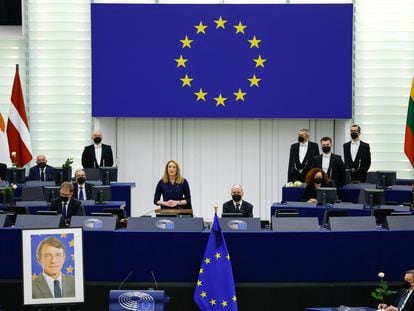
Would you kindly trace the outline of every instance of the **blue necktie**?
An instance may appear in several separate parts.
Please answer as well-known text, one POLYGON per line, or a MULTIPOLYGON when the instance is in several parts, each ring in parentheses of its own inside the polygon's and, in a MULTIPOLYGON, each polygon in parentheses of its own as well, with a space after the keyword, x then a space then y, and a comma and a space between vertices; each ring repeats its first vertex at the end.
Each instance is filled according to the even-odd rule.
POLYGON ((84 196, 83 187, 80 187, 79 190, 79 200, 84 200, 85 199, 84 196))
POLYGON ((59 280, 54 280, 54 296, 55 298, 59 298, 62 297, 62 293, 61 291, 60 284, 59 280))
POLYGON ((67 212, 66 210, 67 202, 63 202, 62 213, 63 220, 64 219, 68 218, 67 217, 67 212))

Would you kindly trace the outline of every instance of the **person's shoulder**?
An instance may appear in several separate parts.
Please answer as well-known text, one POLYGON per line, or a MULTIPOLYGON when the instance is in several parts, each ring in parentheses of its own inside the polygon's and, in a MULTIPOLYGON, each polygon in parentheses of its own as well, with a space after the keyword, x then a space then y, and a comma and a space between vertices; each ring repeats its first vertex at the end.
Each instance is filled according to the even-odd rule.
POLYGON ((94 145, 92 144, 90 145, 88 145, 84 147, 85 150, 89 149, 93 149, 94 147, 94 145))
POLYGON ((246 201, 242 201, 246 204, 246 206, 253 208, 253 204, 250 203, 246 201))
POLYGON ((71 199, 71 203, 76 206, 80 206, 82 202, 81 201, 77 199, 72 197, 71 199))
POLYGON ((369 147, 369 143, 367 143, 361 140, 360 143, 361 146, 364 146, 369 147))
POLYGON ((224 201, 223 206, 233 205, 233 201, 231 200, 225 202, 224 201))
POLYGON ((351 141, 348 141, 344 143, 343 146, 347 146, 351 144, 351 141))
POLYGON ((106 148, 111 149, 111 145, 103 144, 102 143, 102 148, 106 148))

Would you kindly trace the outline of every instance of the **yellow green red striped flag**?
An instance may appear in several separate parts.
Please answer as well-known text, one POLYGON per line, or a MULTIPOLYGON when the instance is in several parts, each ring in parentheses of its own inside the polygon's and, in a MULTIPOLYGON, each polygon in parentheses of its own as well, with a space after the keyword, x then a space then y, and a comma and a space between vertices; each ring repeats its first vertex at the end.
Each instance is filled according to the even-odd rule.
POLYGON ((410 162, 413 167, 414 167, 414 77, 412 83, 412 84, 409 101, 407 116, 406 126, 404 151, 410 162))

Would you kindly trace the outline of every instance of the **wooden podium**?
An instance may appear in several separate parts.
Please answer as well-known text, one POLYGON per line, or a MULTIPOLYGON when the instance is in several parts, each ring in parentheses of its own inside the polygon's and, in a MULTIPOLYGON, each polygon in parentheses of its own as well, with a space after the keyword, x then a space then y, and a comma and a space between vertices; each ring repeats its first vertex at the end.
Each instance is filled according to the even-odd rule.
POLYGON ((167 216, 176 215, 180 216, 183 215, 193 215, 193 210, 191 209, 164 209, 158 208, 160 209, 156 209, 155 212, 158 215, 163 215, 167 216))

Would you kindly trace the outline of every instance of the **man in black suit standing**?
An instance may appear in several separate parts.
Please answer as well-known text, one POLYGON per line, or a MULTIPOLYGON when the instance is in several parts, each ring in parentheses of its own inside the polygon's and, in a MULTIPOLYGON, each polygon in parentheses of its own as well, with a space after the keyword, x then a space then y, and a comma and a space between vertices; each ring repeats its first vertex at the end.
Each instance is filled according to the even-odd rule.
POLYGON ((102 144, 102 140, 103 136, 102 131, 98 130, 94 130, 92 134, 92 138, 94 142, 94 144, 85 147, 82 156, 82 162, 83 168, 90 168, 109 167, 113 166, 113 155, 112 150, 110 145, 102 144))
POLYGON ((83 215, 83 211, 81 207, 81 201, 77 200, 78 199, 73 198, 73 194, 74 188, 71 182, 63 182, 60 187, 60 196, 56 199, 52 201, 49 210, 58 212, 58 214, 62 214, 62 218, 66 221, 64 222, 67 223, 73 215, 81 216, 83 215))
POLYGON ((74 190, 74 198, 75 198, 81 201, 83 200, 87 200, 91 199, 92 193, 92 187, 90 184, 86 183, 86 174, 84 170, 80 169, 75 172, 75 178, 76 182, 74 184, 73 182, 74 190))
POLYGON ((337 154, 332 153, 332 139, 329 137, 322 137, 321 141, 320 141, 323 153, 315 157, 314 156, 312 167, 316 167, 324 170, 335 184, 335 187, 339 188, 345 185, 345 169, 344 164, 340 155, 335 155, 337 154))
POLYGON ((242 200, 244 193, 242 188, 241 185, 236 184, 232 186, 231 191, 232 200, 228 201, 223 204, 223 213, 240 213, 245 217, 253 217, 253 205, 246 201, 242 200))
POLYGON ((47 159, 45 155, 41 154, 36 157, 36 165, 30 168, 29 175, 29 180, 36 181, 53 181, 54 179, 54 170, 52 166, 47 165, 47 159))
POLYGON ((304 183, 306 175, 312 167, 311 167, 313 158, 319 154, 319 148, 317 143, 309 141, 310 134, 308 129, 303 128, 298 131, 298 142, 291 145, 290 150, 288 172, 288 182, 293 182, 298 180, 304 183))
POLYGON ((409 270, 405 272, 403 285, 403 289, 399 293, 395 301, 394 305, 379 304, 378 307, 379 310, 390 311, 414 311, 414 297, 413 293, 414 289, 414 270, 409 270))
POLYGON ((346 143, 344 143, 343 147, 345 166, 346 169, 350 169, 351 173, 351 181, 354 182, 362 182, 362 183, 366 181, 367 173, 370 167, 371 163, 371 155, 370 148, 369 144, 364 142, 360 140, 361 128, 357 125, 352 125, 350 131, 351 138, 352 140, 346 143))

